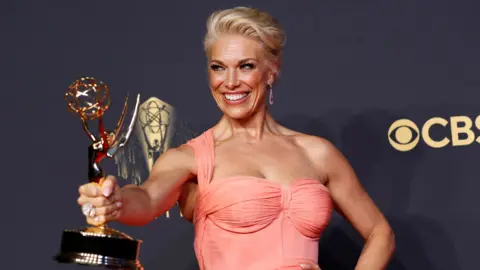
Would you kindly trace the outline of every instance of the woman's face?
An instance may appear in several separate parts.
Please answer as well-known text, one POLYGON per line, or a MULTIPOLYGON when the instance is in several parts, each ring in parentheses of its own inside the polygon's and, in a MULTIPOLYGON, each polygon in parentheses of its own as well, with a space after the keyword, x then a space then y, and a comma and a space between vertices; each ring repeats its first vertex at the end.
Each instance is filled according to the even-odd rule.
POLYGON ((239 35, 223 35, 212 44, 209 53, 209 77, 210 87, 214 98, 217 104, 224 114, 234 119, 243 119, 247 118, 260 109, 266 106, 265 100, 268 84, 273 84, 273 74, 267 64, 266 58, 264 57, 263 50, 259 42, 239 35))

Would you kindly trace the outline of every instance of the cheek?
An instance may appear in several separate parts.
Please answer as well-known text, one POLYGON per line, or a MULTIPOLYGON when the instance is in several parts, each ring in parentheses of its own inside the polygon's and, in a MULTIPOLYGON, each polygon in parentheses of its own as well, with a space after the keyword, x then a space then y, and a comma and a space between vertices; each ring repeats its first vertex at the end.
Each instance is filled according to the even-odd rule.
POLYGON ((241 79, 243 82, 250 86, 250 87, 255 89, 260 87, 263 83, 264 79, 263 73, 256 71, 252 72, 249 72, 242 74, 241 79))
POLYGON ((217 74, 212 72, 209 72, 209 82, 212 89, 216 89, 221 85, 225 78, 221 74, 217 74))

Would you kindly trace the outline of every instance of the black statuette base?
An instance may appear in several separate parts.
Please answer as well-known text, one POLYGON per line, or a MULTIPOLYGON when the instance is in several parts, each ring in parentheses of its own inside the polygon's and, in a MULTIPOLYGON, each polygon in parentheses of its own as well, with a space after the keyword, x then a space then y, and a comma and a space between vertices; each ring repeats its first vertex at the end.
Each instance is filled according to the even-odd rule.
POLYGON ((89 228, 70 230, 64 230, 62 236, 61 248, 60 253, 53 258, 60 263, 70 263, 93 266, 100 266, 111 269, 134 270, 143 270, 138 258, 141 241, 133 239, 127 235, 113 229, 106 227, 89 227, 89 228))

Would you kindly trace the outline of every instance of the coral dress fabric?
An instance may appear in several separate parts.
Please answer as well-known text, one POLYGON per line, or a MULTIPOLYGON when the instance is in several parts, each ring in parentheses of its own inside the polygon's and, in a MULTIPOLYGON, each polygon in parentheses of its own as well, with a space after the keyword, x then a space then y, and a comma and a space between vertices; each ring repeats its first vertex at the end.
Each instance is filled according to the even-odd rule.
POLYGON ((194 150, 197 167, 198 188, 194 216, 195 235, 194 246, 196 256, 201 270, 252 270, 301 269, 299 263, 318 263, 318 242, 322 232, 330 220, 333 205, 328 189, 317 180, 311 179, 296 179, 291 184, 285 185, 274 183, 266 179, 248 176, 237 176, 220 179, 211 182, 215 161, 213 130, 209 129, 201 135, 186 143, 194 150))

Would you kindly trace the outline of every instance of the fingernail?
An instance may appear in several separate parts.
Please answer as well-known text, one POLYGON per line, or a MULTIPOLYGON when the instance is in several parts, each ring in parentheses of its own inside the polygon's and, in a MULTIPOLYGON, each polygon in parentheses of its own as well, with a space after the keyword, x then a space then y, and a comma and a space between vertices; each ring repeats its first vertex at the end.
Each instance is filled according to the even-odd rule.
POLYGON ((94 221, 95 219, 95 223, 96 221, 98 224, 99 220, 99 217, 97 217, 99 216, 95 217, 94 221))
POLYGON ((301 268, 304 269, 312 269, 312 267, 310 265, 306 264, 300 264, 301 268))
POLYGON ((112 191, 110 188, 107 188, 103 190, 103 195, 108 197, 108 195, 109 197, 112 191))
POLYGON ((119 201, 117 202, 116 203, 117 208, 121 207, 122 203, 119 201))

